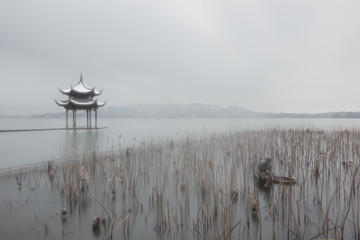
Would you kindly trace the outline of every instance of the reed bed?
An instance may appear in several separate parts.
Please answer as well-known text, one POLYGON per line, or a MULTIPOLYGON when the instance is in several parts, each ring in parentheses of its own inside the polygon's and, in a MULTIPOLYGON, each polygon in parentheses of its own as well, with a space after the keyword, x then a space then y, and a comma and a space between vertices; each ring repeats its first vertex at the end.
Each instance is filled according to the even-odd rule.
POLYGON ((251 130, 231 131, 203 136, 189 136, 184 140, 176 142, 169 139, 155 142, 151 140, 129 146, 112 143, 106 151, 98 152, 89 149, 76 159, 71 159, 64 148, 61 162, 51 162, 44 164, 44 169, 38 169, 15 175, 20 189, 24 185, 43 191, 50 191, 56 200, 52 204, 54 220, 41 230, 45 236, 60 236, 66 240, 80 237, 110 239, 137 239, 141 238, 152 239, 311 239, 327 238, 340 239, 358 239, 360 235, 360 190, 359 160, 360 156, 360 130, 339 130, 325 131, 313 129, 265 129, 260 131, 251 130), (254 177, 255 170, 258 163, 265 160, 267 156, 273 158, 273 174, 296 179, 296 184, 271 184, 260 188, 254 177))

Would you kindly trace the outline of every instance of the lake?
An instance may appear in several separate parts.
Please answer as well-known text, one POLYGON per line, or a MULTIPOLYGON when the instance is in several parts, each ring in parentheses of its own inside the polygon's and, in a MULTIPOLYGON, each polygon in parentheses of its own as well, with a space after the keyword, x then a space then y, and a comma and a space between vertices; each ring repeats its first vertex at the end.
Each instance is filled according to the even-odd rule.
MULTIPOLYGON (((9 132, 0 132, 1 149, 0 190, 0 210, 3 221, 0 227, 0 235, 5 238, 56 239, 130 239, 262 239, 270 236, 274 239, 355 239, 359 234, 360 199, 359 182, 360 128, 358 119, 114 119, 100 119, 98 127, 108 127, 100 129, 9 132), (274 157, 270 171, 259 172, 259 164, 268 156, 274 157)), ((21 129, 60 128, 64 126, 64 119, 2 119, 2 129, 21 129)), ((78 119, 79 127, 86 125, 86 119, 78 119)))
MULTIPOLYGON (((5 170, 9 168, 27 165, 44 161, 55 160, 59 160, 64 152, 75 156, 83 154, 83 149, 91 147, 99 151, 105 150, 112 146, 117 147, 124 147, 150 140, 158 141, 166 139, 171 139, 174 141, 179 141, 189 135, 205 135, 217 132, 235 131, 245 129, 252 129, 250 130, 273 128, 307 128, 327 130, 360 128, 360 119, 264 119, 260 118, 252 119, 223 119, 203 118, 197 119, 179 118, 169 119, 165 118, 157 119, 100 118, 99 117, 98 122, 99 127, 108 127, 103 129, 76 130, 37 131, 31 132, 0 132, 0 169, 5 170)), ((65 119, 23 118, 0 118, 0 130, 21 129, 56 128, 60 128, 65 126, 65 119)), ((86 118, 79 118, 77 123, 79 127, 86 126, 86 118)))

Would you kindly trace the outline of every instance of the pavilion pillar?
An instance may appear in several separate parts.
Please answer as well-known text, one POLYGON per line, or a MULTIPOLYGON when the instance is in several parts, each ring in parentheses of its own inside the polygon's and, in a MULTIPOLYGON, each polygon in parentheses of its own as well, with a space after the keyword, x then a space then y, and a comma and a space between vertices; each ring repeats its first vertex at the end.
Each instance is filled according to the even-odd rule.
POLYGON ((67 108, 65 114, 66 124, 66 128, 68 128, 68 110, 67 108))
POLYGON ((87 117, 87 127, 89 127, 89 109, 86 109, 87 117))
POLYGON ((90 115, 89 116, 90 123, 89 127, 91 128, 91 120, 92 122, 91 117, 91 107, 89 110, 90 115))
POLYGON ((73 109, 73 128, 76 128, 76 111, 77 110, 73 109))
POLYGON ((97 109, 95 107, 95 128, 97 128, 97 109))

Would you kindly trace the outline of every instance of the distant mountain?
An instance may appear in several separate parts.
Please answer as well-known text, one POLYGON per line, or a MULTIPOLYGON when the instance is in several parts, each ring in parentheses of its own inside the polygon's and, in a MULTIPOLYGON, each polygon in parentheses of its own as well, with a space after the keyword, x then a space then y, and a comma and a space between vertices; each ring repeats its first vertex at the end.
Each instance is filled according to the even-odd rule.
POLYGON ((317 113, 313 114, 301 113, 263 113, 263 116, 266 118, 360 118, 360 112, 328 112, 326 113, 317 113))
MULTIPOLYGON (((116 118, 360 118, 360 112, 335 112, 311 114, 303 113, 282 113, 260 112, 255 112, 243 107, 236 106, 228 107, 222 107, 213 105, 199 104, 193 103, 195 104, 187 104, 183 105, 173 104, 163 104, 155 105, 145 104, 99 108, 99 117, 116 118)), ((52 118, 64 118, 64 112, 58 113, 49 113, 38 115, 32 115, 29 117, 52 118)), ((77 114, 78 117, 86 117, 86 112, 80 110, 77 114)))

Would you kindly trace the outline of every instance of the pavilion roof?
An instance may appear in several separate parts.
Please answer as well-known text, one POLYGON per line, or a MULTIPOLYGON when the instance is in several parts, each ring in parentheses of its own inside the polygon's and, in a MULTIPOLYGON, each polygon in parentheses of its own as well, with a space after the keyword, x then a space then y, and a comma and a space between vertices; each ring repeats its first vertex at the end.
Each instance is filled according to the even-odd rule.
POLYGON ((67 100, 55 100, 56 103, 60 106, 71 109, 73 108, 82 109, 94 108, 103 107, 105 104, 105 102, 98 102, 96 98, 96 100, 79 100, 69 99, 67 100))
POLYGON ((101 91, 95 90, 95 87, 91 88, 86 85, 83 81, 83 78, 81 73, 80 80, 73 88, 71 85, 70 89, 60 89, 60 92, 66 95, 70 95, 73 93, 84 95, 90 95, 97 96, 101 94, 103 92, 101 91))

